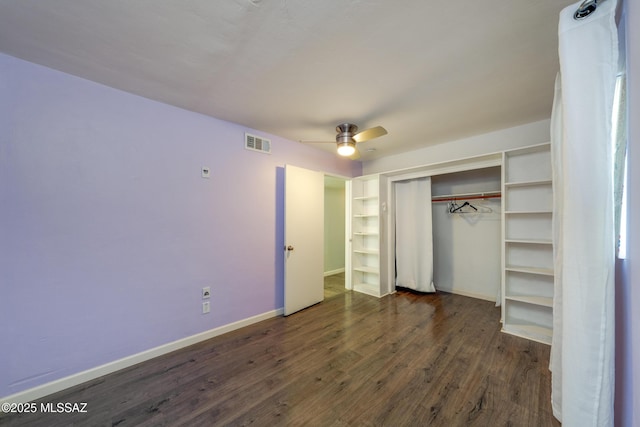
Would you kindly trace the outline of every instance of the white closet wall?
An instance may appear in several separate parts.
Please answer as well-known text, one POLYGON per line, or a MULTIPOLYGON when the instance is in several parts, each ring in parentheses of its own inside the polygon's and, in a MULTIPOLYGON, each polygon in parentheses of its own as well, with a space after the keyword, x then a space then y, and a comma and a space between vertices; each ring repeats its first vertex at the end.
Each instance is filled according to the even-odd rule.
MULTIPOLYGON (((438 290, 494 301, 499 294, 501 279, 501 198, 489 198, 468 200, 481 212, 465 214, 455 214, 449 213, 447 202, 436 202, 432 203, 433 219, 434 261, 434 282, 438 290)), ((494 167, 461 172, 432 176, 432 196, 451 195, 500 191, 501 185, 501 174, 500 167, 494 167)), ((462 204, 464 199, 455 203, 462 204)))

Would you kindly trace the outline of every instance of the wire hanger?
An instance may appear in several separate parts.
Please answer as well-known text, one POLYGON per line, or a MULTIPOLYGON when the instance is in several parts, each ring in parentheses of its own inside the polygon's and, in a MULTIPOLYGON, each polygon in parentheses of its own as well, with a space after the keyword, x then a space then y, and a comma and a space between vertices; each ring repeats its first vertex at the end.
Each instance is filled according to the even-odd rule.
POLYGON ((451 201, 449 207, 449 212, 452 213, 465 213, 460 211, 465 207, 468 206, 476 211, 478 211, 478 209, 467 201, 466 201, 461 205, 458 206, 455 202, 456 201, 451 201))

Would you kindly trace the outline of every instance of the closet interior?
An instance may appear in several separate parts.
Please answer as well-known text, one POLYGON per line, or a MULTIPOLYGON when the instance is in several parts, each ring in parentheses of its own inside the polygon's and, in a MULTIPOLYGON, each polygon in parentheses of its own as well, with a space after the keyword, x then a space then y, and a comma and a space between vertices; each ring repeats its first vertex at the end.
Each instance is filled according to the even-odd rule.
POLYGON ((431 176, 432 194, 431 198, 433 241, 433 264, 434 284, 438 290, 494 301, 499 300, 501 277, 501 167, 486 168, 431 176))

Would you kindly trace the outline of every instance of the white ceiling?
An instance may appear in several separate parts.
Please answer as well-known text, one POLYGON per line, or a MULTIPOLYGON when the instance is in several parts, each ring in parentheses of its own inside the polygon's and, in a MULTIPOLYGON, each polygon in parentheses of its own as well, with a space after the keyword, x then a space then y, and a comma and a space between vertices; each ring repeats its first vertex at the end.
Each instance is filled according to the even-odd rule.
MULTIPOLYGON (((400 0, 333 0, 311 1, 269 0, 3 0, 0 4, 0 52, 150 98, 294 140, 335 140, 335 125, 347 121, 358 125, 362 129, 382 124, 390 134, 360 145, 364 160, 543 119, 550 116, 554 78, 557 71, 557 23, 560 10, 574 0, 486 0, 480 3, 467 0, 418 1, 400 0)), ((317 144, 325 149, 336 150, 333 144, 317 144)))

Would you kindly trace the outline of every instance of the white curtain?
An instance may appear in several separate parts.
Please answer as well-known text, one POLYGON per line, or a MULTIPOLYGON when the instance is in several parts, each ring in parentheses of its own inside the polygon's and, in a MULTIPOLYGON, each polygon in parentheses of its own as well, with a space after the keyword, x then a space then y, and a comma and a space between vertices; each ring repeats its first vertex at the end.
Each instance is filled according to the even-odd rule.
POLYGON ((614 366, 614 278, 615 244, 613 186, 613 161, 611 133, 612 106, 618 62, 618 44, 615 20, 616 0, 606 0, 593 13, 582 20, 575 20, 573 16, 581 2, 566 8, 560 13, 559 36, 560 74, 557 80, 551 130, 552 144, 554 192, 554 249, 555 263, 554 328, 550 367, 552 371, 552 405, 555 416, 566 426, 613 426, 614 366))
POLYGON ((431 179, 427 177, 405 181, 395 182, 395 191, 396 207, 395 211, 396 221, 396 286, 408 288, 423 292, 436 292, 433 282, 433 245, 432 222, 431 193, 431 179))

